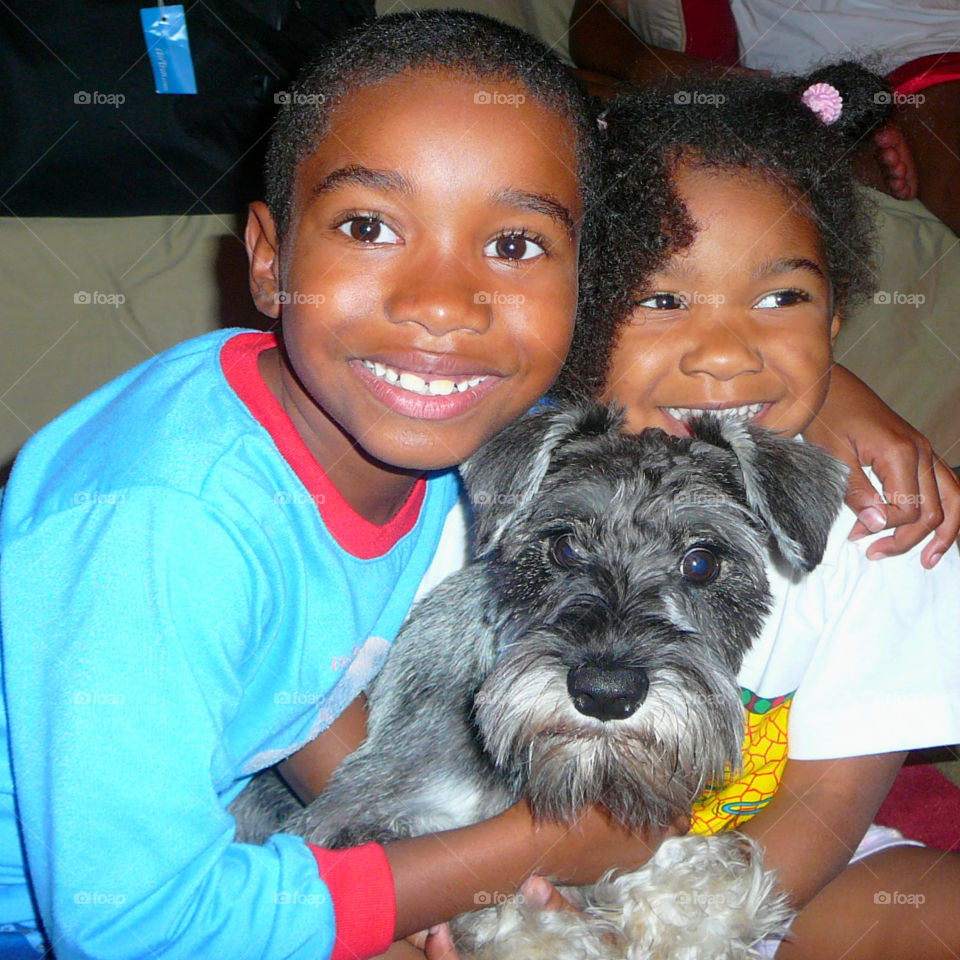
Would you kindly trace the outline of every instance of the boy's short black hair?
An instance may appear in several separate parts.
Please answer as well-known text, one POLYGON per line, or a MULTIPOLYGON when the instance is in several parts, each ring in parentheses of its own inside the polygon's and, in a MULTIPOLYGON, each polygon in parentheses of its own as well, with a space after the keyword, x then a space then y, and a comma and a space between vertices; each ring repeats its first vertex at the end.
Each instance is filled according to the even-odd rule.
POLYGON ((837 312, 869 294, 873 286, 873 218, 869 202, 854 182, 850 164, 853 151, 891 116, 891 98, 883 79, 856 63, 846 62, 824 67, 805 77, 730 76, 720 80, 686 77, 621 92, 604 112, 602 200, 591 213, 588 229, 591 268, 584 272, 581 288, 581 314, 568 361, 554 390, 558 394, 598 393, 603 387, 618 333, 649 277, 672 255, 693 242, 696 230, 672 183, 672 172, 680 160, 720 169, 746 170, 778 184, 806 207, 822 239, 837 312), (828 126, 801 102, 802 93, 814 83, 830 83, 844 98, 840 117, 828 126))
POLYGON ((376 85, 405 72, 415 70, 450 72, 478 81, 477 96, 491 93, 482 87, 483 82, 512 81, 522 84, 533 98, 568 121, 574 134, 578 178, 585 207, 592 203, 598 169, 596 120, 588 95, 560 61, 538 40, 519 30, 485 16, 464 11, 432 10, 386 16, 343 35, 304 67, 280 111, 271 138, 265 166, 266 200, 282 239, 289 226, 296 173, 301 162, 315 151, 328 129, 331 114, 346 95, 362 87, 376 85))

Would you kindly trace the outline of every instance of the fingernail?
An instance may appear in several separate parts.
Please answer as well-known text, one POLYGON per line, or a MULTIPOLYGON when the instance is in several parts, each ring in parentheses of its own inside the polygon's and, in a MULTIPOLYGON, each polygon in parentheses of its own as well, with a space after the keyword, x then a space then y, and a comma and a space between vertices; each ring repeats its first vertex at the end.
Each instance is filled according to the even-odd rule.
POLYGON ((870 506, 859 513, 858 518, 870 532, 878 532, 884 529, 886 521, 884 513, 878 507, 870 506))
POLYGON ((428 931, 429 935, 435 936, 439 933, 441 929, 441 925, 438 924, 430 927, 428 931))
POLYGON ((936 565, 944 555, 944 550, 938 550, 933 553, 929 558, 928 562, 930 568, 936 565))
POLYGON ((523 884, 520 891, 524 898, 529 902, 536 905, 545 906, 548 902, 550 898, 550 892, 549 888, 540 877, 530 877, 523 884))

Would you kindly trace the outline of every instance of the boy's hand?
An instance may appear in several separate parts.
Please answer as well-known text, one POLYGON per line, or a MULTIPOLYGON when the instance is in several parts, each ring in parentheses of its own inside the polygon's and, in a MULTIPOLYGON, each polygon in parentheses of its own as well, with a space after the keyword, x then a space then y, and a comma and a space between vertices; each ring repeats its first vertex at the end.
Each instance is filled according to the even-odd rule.
POLYGON ((904 553, 935 532, 920 556, 923 566, 931 569, 954 543, 960 530, 960 481, 947 464, 934 453, 927 439, 886 405, 869 388, 842 366, 834 365, 828 400, 804 434, 806 439, 820 445, 848 465, 851 471, 846 501, 858 518, 851 532, 851 540, 891 527, 894 533, 871 544, 866 554, 871 560, 904 553), (884 490, 882 496, 874 489, 860 465, 872 467, 884 490))

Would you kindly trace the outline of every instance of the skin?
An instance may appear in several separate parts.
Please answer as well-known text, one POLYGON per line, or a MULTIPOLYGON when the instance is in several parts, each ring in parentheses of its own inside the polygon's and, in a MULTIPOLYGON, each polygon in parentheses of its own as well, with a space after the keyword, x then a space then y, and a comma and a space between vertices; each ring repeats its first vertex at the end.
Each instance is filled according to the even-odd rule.
MULTIPOLYGON (((246 233, 252 295, 263 314, 282 318, 282 349, 263 353, 259 370, 309 450, 353 509, 372 524, 384 524, 403 505, 423 471, 457 464, 538 399, 552 383, 568 350, 576 307, 578 220, 582 212, 570 128, 514 83, 479 82, 453 74, 414 71, 372 87, 357 89, 337 106, 326 137, 298 169, 290 229, 280 238, 267 206, 252 204, 246 233), (367 359, 428 380, 487 378, 453 413, 439 402, 384 384, 362 364, 367 359), (523 100, 476 103, 479 89, 523 100)), ((603 809, 589 809, 572 825, 537 823, 524 803, 472 827, 386 845, 396 890, 398 940, 474 907, 477 891, 510 895, 534 872, 581 883, 591 881, 615 863, 627 867, 645 863, 665 833, 632 833, 611 822, 603 809)), ((340 759, 362 742, 365 714, 359 700, 302 754, 284 764, 284 772, 305 798, 320 790, 340 759)))
MULTIPOLYGON (((616 349, 606 396, 626 406, 629 429, 657 426, 681 436, 689 431, 667 408, 716 408, 762 404, 754 421, 787 436, 804 432, 827 395, 832 346, 841 320, 831 307, 830 286, 817 232, 796 199, 745 171, 718 172, 681 164, 674 180, 699 231, 693 244, 666 264, 638 295, 632 324, 625 328, 616 349)), ((960 946, 960 924, 955 907, 960 884, 960 856, 915 848, 891 850, 850 867, 848 863, 899 770, 904 754, 892 753, 824 761, 788 761, 780 787, 772 802, 740 829, 764 845, 766 865, 777 870, 779 882, 800 912, 789 943, 777 953, 784 960, 830 956, 857 958, 955 957, 960 946), (879 891, 896 891, 924 894, 923 906, 893 906, 874 900, 879 891)))

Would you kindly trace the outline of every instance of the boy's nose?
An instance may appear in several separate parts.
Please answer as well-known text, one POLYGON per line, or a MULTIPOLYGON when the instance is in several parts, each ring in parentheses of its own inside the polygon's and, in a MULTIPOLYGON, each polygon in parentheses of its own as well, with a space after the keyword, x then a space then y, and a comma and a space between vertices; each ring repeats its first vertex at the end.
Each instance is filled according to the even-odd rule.
POLYGON ((711 324, 711 330, 700 329, 698 337, 682 355, 680 366, 683 373, 689 375, 704 374, 719 380, 729 380, 741 375, 761 372, 764 367, 762 351, 752 341, 748 330, 741 326, 719 322, 711 324))
POLYGON ((490 327, 493 306, 490 297, 481 290, 475 279, 452 271, 437 271, 428 273, 411 272, 399 282, 388 298, 385 306, 388 318, 394 323, 413 323, 421 326, 434 336, 439 337, 458 330, 482 333, 490 327))

